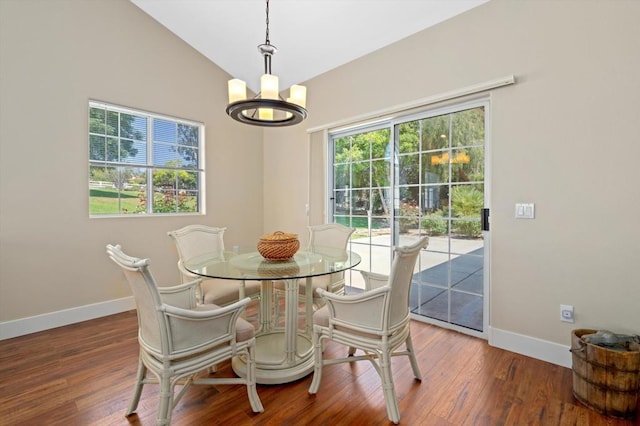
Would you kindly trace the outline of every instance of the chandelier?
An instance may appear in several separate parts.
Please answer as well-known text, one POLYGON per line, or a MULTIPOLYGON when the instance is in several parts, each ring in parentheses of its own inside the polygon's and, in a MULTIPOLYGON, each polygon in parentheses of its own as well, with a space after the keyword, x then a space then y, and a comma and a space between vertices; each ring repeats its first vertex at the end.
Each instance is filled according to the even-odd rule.
POLYGON ((269 0, 266 0, 266 32, 265 43, 258 46, 258 50, 264 59, 264 73, 261 78, 261 91, 253 99, 246 99, 246 83, 238 79, 229 80, 228 85, 229 104, 226 109, 227 114, 234 119, 245 124, 270 127, 288 126, 300 123, 307 117, 306 104, 306 87, 298 85, 292 85, 290 89, 290 96, 285 100, 280 97, 277 76, 271 74, 271 58, 277 51, 276 47, 270 43, 269 34, 269 0))

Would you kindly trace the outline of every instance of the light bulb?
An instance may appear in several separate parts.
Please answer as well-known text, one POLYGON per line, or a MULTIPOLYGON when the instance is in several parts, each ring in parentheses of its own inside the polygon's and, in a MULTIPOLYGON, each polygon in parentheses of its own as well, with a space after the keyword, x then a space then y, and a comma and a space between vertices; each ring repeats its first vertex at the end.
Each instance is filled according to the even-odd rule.
POLYGON ((258 115, 260 120, 273 120, 273 109, 269 108, 259 108, 258 115))
POLYGON ((228 81, 228 88, 229 104, 237 101, 246 100, 246 84, 244 81, 237 79, 233 79, 228 81))
POLYGON ((276 100, 279 99, 278 81, 278 77, 270 74, 264 74, 261 78, 261 99, 272 99, 276 100))
POLYGON ((306 87, 299 85, 292 85, 290 89, 290 102, 291 102, 304 108, 306 108, 306 87))

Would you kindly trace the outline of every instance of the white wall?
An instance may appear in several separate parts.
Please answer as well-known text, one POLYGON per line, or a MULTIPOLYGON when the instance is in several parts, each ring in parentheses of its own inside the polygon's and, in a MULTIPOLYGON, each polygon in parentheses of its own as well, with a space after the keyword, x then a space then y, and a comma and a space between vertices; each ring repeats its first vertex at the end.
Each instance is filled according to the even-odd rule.
POLYGON ((299 167, 273 169, 266 167, 271 159, 286 159, 288 163, 305 164, 309 150, 305 130, 512 74, 517 77, 517 84, 491 91, 490 156, 491 172, 491 266, 490 327, 499 339, 542 341, 552 348, 568 346, 572 328, 607 328, 620 333, 640 333, 640 282, 634 268, 640 249, 638 165, 640 154, 638 135, 640 83, 639 25, 640 1, 509 1, 493 0, 466 13, 308 81, 309 117, 305 125, 277 133, 265 130, 265 192, 271 202, 265 204, 265 229, 296 222, 300 228, 287 230, 303 232, 301 217, 308 192, 296 182, 300 177, 299 167), (520 202, 536 203, 535 220, 514 220, 514 204, 520 202), (575 305, 575 325, 559 322, 559 304, 575 305))
POLYGON ((229 76, 128 1, 4 1, 0 1, 0 324, 41 315, 55 312, 85 307, 83 315, 101 311, 104 303, 128 297, 130 292, 119 271, 105 255, 105 243, 121 243, 130 254, 152 258, 152 270, 162 284, 178 283, 176 250, 166 232, 191 223, 201 223, 229 227, 224 239, 228 245, 251 246, 262 232, 263 209, 262 180, 262 130, 235 123, 226 116, 226 81, 229 76), (90 98, 130 107, 204 122, 206 127, 206 215, 198 216, 100 219, 88 219, 88 102, 90 98))

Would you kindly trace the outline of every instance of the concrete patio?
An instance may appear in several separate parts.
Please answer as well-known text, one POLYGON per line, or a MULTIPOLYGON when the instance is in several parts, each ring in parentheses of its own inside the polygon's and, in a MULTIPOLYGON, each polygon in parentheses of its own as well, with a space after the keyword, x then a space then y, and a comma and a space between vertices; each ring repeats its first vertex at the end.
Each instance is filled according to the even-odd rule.
MULTIPOLYGON (((418 259, 410 297, 410 306, 413 313, 480 331, 483 325, 483 239, 449 238, 445 236, 430 237, 428 249, 418 259)), ((348 272, 346 277, 348 290, 356 292, 364 290, 364 283, 358 270, 370 270, 377 273, 388 274, 390 265, 390 235, 386 234, 352 240, 350 250, 359 254, 362 258, 361 264, 353 270, 348 272)), ((400 235, 400 246, 414 242, 417 237, 410 235, 400 235)))

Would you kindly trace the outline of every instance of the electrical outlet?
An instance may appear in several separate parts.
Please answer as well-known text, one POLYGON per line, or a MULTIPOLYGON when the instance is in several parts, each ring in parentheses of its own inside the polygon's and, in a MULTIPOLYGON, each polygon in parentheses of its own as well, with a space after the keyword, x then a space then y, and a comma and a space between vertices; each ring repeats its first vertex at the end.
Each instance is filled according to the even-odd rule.
POLYGON ((560 320, 564 322, 573 323, 574 323, 574 307, 570 305, 560 305, 560 320))

